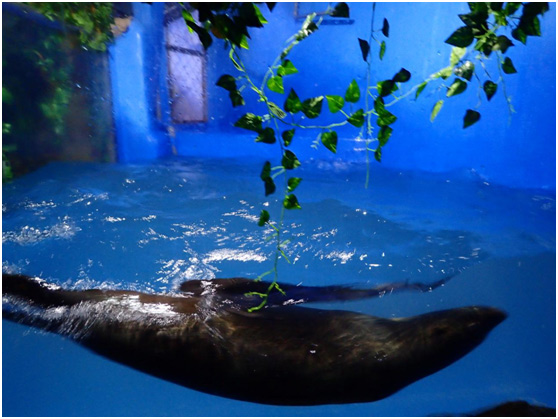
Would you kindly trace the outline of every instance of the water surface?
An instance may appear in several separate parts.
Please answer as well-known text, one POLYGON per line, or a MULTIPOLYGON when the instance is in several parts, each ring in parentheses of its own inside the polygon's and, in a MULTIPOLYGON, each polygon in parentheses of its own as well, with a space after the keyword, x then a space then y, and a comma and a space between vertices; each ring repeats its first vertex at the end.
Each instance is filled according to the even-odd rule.
MULTIPOLYGON (((364 189, 364 167, 342 163, 309 162, 296 175, 304 178, 296 192, 303 209, 286 213, 284 238, 291 239, 285 250, 290 262, 280 261, 281 281, 310 285, 347 284, 380 284, 404 280, 427 282, 452 274, 457 274, 447 285, 432 292, 393 294, 366 301, 319 305, 328 308, 352 310, 385 317, 409 316, 436 310, 476 304, 491 305, 507 311, 510 317, 495 329, 481 346, 460 361, 382 401, 360 404, 305 407, 276 407, 236 401, 204 394, 157 379, 97 356, 67 339, 3 321, 3 414, 34 416, 201 416, 260 416, 341 415, 418 416, 440 413, 460 414, 506 401, 520 399, 555 407, 556 381, 556 270, 556 213, 554 192, 510 189, 493 185, 468 170, 445 175, 392 171, 373 166, 370 188, 364 189)), ((147 165, 53 164, 3 186, 3 270, 40 276, 63 286, 81 289, 94 287, 166 292, 188 279, 242 276, 254 278, 273 267, 272 229, 257 227, 260 209, 267 209, 275 220, 278 216, 277 196, 265 197, 259 174, 261 163, 246 166, 236 161, 176 160, 147 165)))

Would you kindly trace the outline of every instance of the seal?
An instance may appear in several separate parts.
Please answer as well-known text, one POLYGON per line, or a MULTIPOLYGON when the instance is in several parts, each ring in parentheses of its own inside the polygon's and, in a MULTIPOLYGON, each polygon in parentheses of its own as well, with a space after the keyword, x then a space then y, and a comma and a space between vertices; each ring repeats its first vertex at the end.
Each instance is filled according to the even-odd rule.
MULTIPOLYGON (((414 382, 452 364, 478 346, 492 329, 507 317, 499 309, 473 306, 434 312, 406 318, 388 319, 348 311, 307 308, 291 302, 290 294, 302 302, 364 298, 380 294, 390 287, 383 286, 366 290, 340 286, 324 287, 298 287, 280 284, 287 295, 252 314, 245 309, 254 303, 246 293, 250 284, 265 288, 270 284, 241 278, 187 281, 177 293, 161 295, 121 290, 67 290, 41 280, 20 275, 3 274, 3 318, 66 336, 101 355, 149 374, 193 389, 220 396, 246 401, 279 405, 306 405, 369 402, 384 398, 414 382)), ((395 289, 416 289, 416 284, 394 284, 395 289)))

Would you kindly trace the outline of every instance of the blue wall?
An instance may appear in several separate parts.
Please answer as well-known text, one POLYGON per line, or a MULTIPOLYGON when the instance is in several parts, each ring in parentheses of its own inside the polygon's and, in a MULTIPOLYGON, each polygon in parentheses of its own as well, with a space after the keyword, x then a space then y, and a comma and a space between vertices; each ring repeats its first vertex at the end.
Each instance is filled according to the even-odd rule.
MULTIPOLYGON (((506 76, 506 88, 516 112, 510 120, 501 87, 490 103, 482 96, 481 121, 463 131, 462 120, 466 108, 475 108, 479 100, 477 85, 473 82, 464 94, 448 99, 435 122, 429 120, 432 105, 445 93, 428 87, 418 100, 403 100, 390 109, 398 117, 392 137, 383 151, 383 166, 400 169, 443 172, 473 169, 489 181, 511 186, 556 189, 556 54, 556 8, 552 2, 551 9, 541 20, 542 38, 529 37, 527 48, 516 41, 508 53, 518 70, 517 74, 506 76)), ((262 110, 251 95, 245 95, 247 106, 233 109, 226 92, 214 84, 223 73, 237 74, 219 40, 208 51, 207 87, 209 121, 205 124, 173 126, 177 135, 169 136, 166 129, 171 125, 166 84, 166 57, 162 24, 163 4, 134 4, 135 17, 130 29, 111 47, 115 116, 120 161, 126 162, 158 158, 176 152, 180 155, 223 157, 256 156, 262 159, 277 157, 277 145, 256 144, 246 131, 231 126, 245 112, 262 110)), ((373 60, 372 77, 373 82, 392 77, 403 66, 413 73, 409 88, 447 65, 451 47, 443 42, 462 23, 457 15, 468 11, 467 3, 377 3, 375 28, 379 28, 384 17, 390 21, 390 34, 383 63, 373 60)), ((285 92, 294 87, 301 99, 322 94, 343 95, 351 80, 356 79, 362 87, 365 83, 366 66, 361 55, 356 37, 368 39, 372 10, 371 3, 349 3, 354 23, 349 25, 324 25, 291 52, 290 57, 300 74, 285 78, 285 92)), ((269 22, 263 30, 251 29, 251 50, 242 52, 244 61, 255 80, 260 80, 289 37, 299 29, 302 20, 294 19, 294 3, 278 3, 272 13, 261 7, 269 22)), ((292 148, 299 158, 340 159, 365 162, 361 144, 353 141, 360 130, 349 126, 340 130, 338 153, 334 155, 321 146, 318 150, 309 147, 319 132, 298 130, 292 148)), ((339 120, 328 111, 324 102, 324 116, 318 122, 339 120)), ((495 57, 486 63, 495 80, 495 57)), ((285 97, 271 93, 272 99, 282 106, 285 97)), ((353 110, 364 106, 362 97, 353 110)), ((374 44, 372 55, 377 57, 378 49, 374 44)))

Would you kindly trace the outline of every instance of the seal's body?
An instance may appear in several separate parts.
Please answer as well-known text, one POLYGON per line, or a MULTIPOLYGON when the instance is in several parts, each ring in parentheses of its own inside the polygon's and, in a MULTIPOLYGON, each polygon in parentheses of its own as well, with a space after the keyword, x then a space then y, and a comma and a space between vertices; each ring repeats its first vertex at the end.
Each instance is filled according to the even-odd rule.
MULTIPOLYGON (((505 316, 500 310, 483 307, 468 307, 430 313, 403 319, 386 319, 345 311, 311 309, 293 305, 271 306, 253 313, 247 312, 243 290, 248 280, 237 279, 187 282, 179 295, 153 295, 130 291, 69 291, 24 276, 3 274, 4 317, 67 336, 104 356, 155 376, 204 392, 245 401, 282 405, 307 405, 374 401, 390 395, 411 383, 444 368, 474 349, 505 316)), ((329 287, 330 293, 343 292, 341 299, 349 298, 352 289, 329 287)), ((308 288, 301 293, 311 295, 308 288)))

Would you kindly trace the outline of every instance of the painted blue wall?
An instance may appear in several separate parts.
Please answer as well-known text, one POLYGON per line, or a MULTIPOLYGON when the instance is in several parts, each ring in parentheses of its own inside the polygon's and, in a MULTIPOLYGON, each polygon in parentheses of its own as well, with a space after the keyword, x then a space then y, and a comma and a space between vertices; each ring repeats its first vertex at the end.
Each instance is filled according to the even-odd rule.
POLYGON ((161 61, 166 58, 161 47, 163 34, 163 5, 155 3, 151 6, 147 4, 133 3, 134 19, 127 32, 120 36, 109 48, 111 79, 113 94, 114 122, 116 134, 117 154, 119 162, 130 162, 154 159, 168 155, 170 150, 163 126, 157 121, 156 98, 161 82, 161 61))
MULTIPOLYGON (((490 103, 482 96, 481 121, 463 131, 462 120, 466 108, 475 108, 478 102, 478 89, 474 82, 464 94, 448 99, 435 122, 429 120, 433 104, 445 94, 428 87, 417 101, 410 99, 401 101, 389 109, 399 117, 388 145, 384 148, 382 165, 391 168, 440 172, 474 170, 489 181, 511 186, 556 189, 556 54, 556 5, 551 3, 551 10, 541 20, 542 38, 529 37, 527 48, 516 41, 508 53, 518 70, 517 74, 506 76, 506 88, 516 111, 510 121, 504 96, 500 90, 490 103)), ((129 30, 111 48, 115 115, 120 160, 125 162, 156 158, 171 154, 174 148, 179 155, 222 157, 255 156, 264 159, 277 157, 277 145, 255 144, 252 135, 231 125, 246 112, 263 110, 252 95, 246 94, 247 106, 240 108, 232 108, 226 91, 214 85, 222 74, 237 74, 222 43, 218 41, 208 50, 207 83, 209 121, 205 124, 173 126, 176 134, 170 137, 166 131, 171 124, 166 83, 166 57, 162 24, 162 3, 134 5, 135 18, 129 30)), ((412 72, 411 87, 447 65, 451 47, 443 42, 462 23, 457 15, 468 11, 467 3, 377 3, 375 28, 379 28, 384 17, 389 20, 391 29, 383 62, 373 60, 372 77, 373 82, 392 77, 402 66, 412 72)), ((299 70, 299 75, 285 77, 285 92, 294 87, 301 99, 322 94, 343 94, 354 78, 364 87, 366 68, 356 38, 368 39, 372 12, 371 3, 350 3, 353 25, 325 25, 292 51, 289 57, 299 70)), ((284 46, 287 39, 299 29, 302 20, 294 18, 294 3, 278 3, 272 14, 262 5, 262 9, 269 22, 263 30, 251 29, 251 49, 241 53, 249 71, 258 82, 284 46)), ((291 147, 300 159, 340 159, 365 162, 361 143, 354 143, 359 129, 348 126, 339 130, 340 137, 338 153, 334 155, 321 146, 317 151, 310 146, 319 132, 298 130, 291 147)), ((340 121, 336 115, 330 115, 324 102, 324 117, 316 122, 340 121)), ((486 63, 493 79, 497 78, 494 57, 486 63)), ((285 97, 271 93, 272 99, 282 106, 285 97)), ((364 106, 362 97, 353 110, 364 106)), ((373 44, 373 53, 376 57, 379 49, 373 44)))

